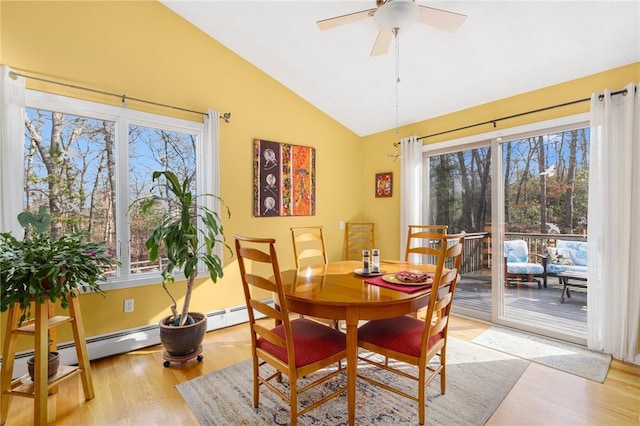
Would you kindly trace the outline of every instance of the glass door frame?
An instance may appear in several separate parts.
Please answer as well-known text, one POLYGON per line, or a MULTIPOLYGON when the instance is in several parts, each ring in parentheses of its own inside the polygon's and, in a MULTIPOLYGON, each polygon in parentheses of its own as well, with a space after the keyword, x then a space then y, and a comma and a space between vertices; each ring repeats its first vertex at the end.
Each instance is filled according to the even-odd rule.
MULTIPOLYGON (((495 178, 503 176, 502 151, 503 141, 518 139, 543 132, 550 133, 571 129, 577 126, 589 127, 589 112, 574 115, 507 128, 432 144, 423 145, 424 193, 429 193, 430 187, 429 170, 429 157, 449 153, 481 147, 489 146, 491 150, 491 195, 491 234, 492 255, 491 280, 492 284, 491 305, 491 315, 481 314, 475 311, 466 312, 462 309, 453 312, 468 315, 472 312, 474 317, 483 320, 496 324, 545 335, 550 337, 585 345, 587 339, 566 334, 540 324, 526 323, 505 318, 505 311, 503 302, 505 295, 504 285, 493 285, 504 282, 504 258, 502 249, 505 237, 504 228, 504 183, 502 178, 495 178)), ((423 212, 426 221, 429 210, 429 197, 423 197, 423 212)))

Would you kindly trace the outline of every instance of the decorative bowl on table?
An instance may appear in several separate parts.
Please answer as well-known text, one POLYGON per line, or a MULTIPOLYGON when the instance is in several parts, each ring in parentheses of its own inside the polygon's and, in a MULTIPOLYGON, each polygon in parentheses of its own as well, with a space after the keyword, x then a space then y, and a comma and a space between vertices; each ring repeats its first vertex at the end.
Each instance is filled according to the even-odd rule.
POLYGON ((403 271, 397 272, 398 273, 384 275, 382 278, 389 283, 407 285, 423 285, 428 284, 432 282, 432 276, 426 273, 403 271))

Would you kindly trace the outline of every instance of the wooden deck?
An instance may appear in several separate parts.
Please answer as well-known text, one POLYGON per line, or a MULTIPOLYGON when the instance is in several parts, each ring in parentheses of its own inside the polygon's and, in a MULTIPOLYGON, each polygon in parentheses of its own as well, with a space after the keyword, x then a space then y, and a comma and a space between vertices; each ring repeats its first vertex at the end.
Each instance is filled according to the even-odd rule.
MULTIPOLYGON (((510 320, 526 323, 540 324, 549 329, 581 338, 586 338, 587 308, 587 296, 586 289, 571 288, 571 298, 567 298, 561 304, 562 286, 557 278, 548 278, 548 288, 538 289, 537 284, 531 283, 512 285, 505 289, 505 317, 510 320)), ((461 308, 475 311, 487 315, 491 314, 491 281, 490 270, 463 275, 456 289, 453 306, 454 312, 461 308)))

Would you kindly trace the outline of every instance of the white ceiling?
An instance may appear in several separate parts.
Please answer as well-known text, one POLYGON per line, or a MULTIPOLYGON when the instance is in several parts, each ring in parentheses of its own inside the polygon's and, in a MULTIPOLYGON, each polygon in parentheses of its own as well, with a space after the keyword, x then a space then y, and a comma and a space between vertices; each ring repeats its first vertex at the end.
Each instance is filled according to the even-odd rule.
MULTIPOLYGON (((640 61, 640 1, 445 1, 418 0, 418 4, 466 14, 468 18, 456 32, 449 33, 416 22, 400 36, 400 72, 398 120, 400 126, 628 64, 640 61)), ((375 0, 343 1, 284 1, 160 0, 168 7, 218 41, 360 136, 396 128, 396 69, 393 44, 385 56, 369 57, 378 29, 372 18, 324 31, 317 29, 315 21, 375 7, 375 0)))

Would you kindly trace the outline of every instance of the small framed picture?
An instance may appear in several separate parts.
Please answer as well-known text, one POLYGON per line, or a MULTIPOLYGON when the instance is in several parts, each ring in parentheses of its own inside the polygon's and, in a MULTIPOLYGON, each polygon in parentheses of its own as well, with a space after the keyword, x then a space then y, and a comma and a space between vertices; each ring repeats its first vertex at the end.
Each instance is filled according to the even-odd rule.
POLYGON ((375 197, 392 197, 393 182, 392 181, 392 172, 386 172, 384 173, 377 173, 375 176, 375 197))

